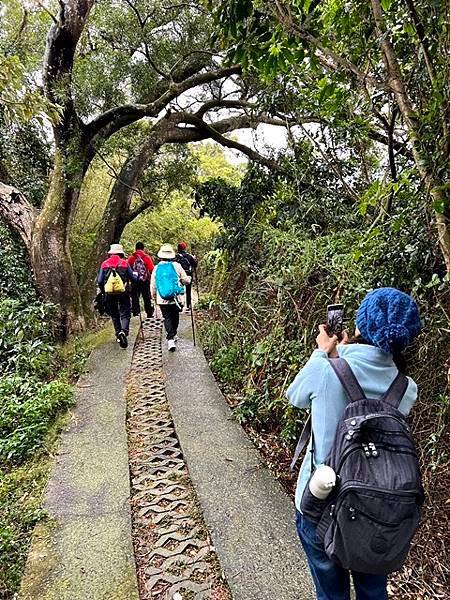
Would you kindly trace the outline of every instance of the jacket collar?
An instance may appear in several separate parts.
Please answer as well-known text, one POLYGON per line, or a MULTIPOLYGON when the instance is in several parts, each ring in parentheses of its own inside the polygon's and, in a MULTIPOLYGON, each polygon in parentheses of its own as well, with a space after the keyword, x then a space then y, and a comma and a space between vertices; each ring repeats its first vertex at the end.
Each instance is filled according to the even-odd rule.
POLYGON ((363 344, 359 344, 349 344, 339 345, 337 349, 339 356, 343 358, 358 358, 365 361, 382 366, 394 366, 392 354, 384 352, 379 348, 371 345, 363 344))

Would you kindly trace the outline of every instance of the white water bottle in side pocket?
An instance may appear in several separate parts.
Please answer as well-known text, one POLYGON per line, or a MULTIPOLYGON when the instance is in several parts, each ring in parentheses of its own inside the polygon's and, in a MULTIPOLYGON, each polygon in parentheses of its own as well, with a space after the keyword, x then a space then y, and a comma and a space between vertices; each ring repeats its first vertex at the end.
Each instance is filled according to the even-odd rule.
POLYGON ((324 499, 328 497, 336 483, 336 474, 332 468, 326 465, 320 465, 315 471, 309 482, 309 488, 311 493, 318 499, 324 499))

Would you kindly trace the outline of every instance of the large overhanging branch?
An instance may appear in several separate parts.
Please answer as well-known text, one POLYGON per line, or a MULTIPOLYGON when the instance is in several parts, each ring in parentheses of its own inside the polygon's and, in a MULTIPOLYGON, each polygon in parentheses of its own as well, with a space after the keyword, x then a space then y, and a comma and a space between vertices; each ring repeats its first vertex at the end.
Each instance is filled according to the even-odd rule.
POLYGON ((193 126, 205 139, 210 138, 225 147, 240 151, 251 159, 265 166, 274 171, 284 173, 284 170, 278 162, 262 155, 253 149, 241 143, 226 137, 222 134, 241 128, 256 128, 261 122, 281 125, 285 125, 282 121, 262 116, 253 119, 249 116, 233 117, 221 121, 215 124, 209 124, 195 114, 185 113, 181 113, 179 119, 184 123, 193 126))
POLYGON ((33 230, 33 226, 40 211, 35 208, 17 188, 0 182, 0 216, 18 233, 28 250, 30 250, 31 246, 33 230))
MULTIPOLYGON (((211 124, 207 123, 198 117, 198 113, 194 114, 186 112, 175 112, 167 115, 152 128, 151 136, 153 140, 153 144, 157 144, 158 148, 167 143, 183 144, 211 139, 223 146, 238 150, 253 160, 283 174, 285 172, 277 162, 262 155, 245 145, 227 138, 224 134, 229 133, 238 129, 249 128, 255 129, 261 122, 270 122, 277 125, 283 126, 284 124, 281 120, 263 116, 256 118, 244 115, 222 119, 211 124), (180 125, 191 125, 188 127, 180 125)), ((151 206, 151 203, 144 199, 132 209, 128 211, 125 219, 128 224, 151 206)), ((148 141, 143 146, 143 152, 149 152, 148 141)))
POLYGON ((174 82, 167 85, 167 89, 157 98, 151 102, 146 104, 130 104, 117 107, 107 111, 89 123, 88 127, 92 142, 94 146, 99 142, 108 138, 121 128, 134 122, 144 117, 155 117, 172 101, 185 92, 196 87, 240 73, 241 69, 240 65, 231 65, 233 66, 220 68, 202 73, 198 73, 179 82, 174 82))

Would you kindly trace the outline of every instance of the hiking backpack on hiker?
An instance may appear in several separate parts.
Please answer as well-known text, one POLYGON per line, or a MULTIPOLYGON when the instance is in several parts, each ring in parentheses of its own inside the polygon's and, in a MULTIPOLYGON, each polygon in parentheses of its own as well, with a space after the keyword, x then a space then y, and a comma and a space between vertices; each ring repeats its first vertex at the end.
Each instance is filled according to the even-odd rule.
POLYGON ((138 281, 143 282, 147 281, 148 279, 149 272, 147 267, 142 257, 138 255, 135 259, 133 266, 133 269, 136 273, 137 271, 138 281))
MULTIPOLYGON (((301 510, 306 518, 316 524, 318 537, 323 541, 326 555, 343 568, 363 573, 384 575, 400 569, 407 555, 411 540, 417 528, 424 497, 415 445, 405 418, 398 407, 408 386, 408 379, 403 374, 399 373, 383 397, 378 400, 367 398, 347 362, 342 358, 328 360, 347 394, 348 403, 338 426, 331 449, 324 463, 335 471, 337 478, 336 486, 326 499, 317 499, 306 485, 301 502, 301 510)), ((305 443, 305 431, 299 441, 293 464, 305 443)), ((312 435, 312 456, 314 451, 314 439, 312 435)))
POLYGON ((192 266, 187 254, 183 253, 178 253, 176 257, 176 260, 181 266, 188 276, 192 274, 192 266))
POLYGON ((179 285, 179 281, 178 274, 173 263, 171 262, 162 262, 157 265, 155 279, 156 288, 161 298, 165 300, 171 301, 176 299, 177 295, 184 293, 184 288, 179 285))
POLYGON ((125 284, 117 269, 117 268, 110 267, 106 274, 106 281, 104 287, 106 294, 114 295, 123 293, 126 291, 125 284))

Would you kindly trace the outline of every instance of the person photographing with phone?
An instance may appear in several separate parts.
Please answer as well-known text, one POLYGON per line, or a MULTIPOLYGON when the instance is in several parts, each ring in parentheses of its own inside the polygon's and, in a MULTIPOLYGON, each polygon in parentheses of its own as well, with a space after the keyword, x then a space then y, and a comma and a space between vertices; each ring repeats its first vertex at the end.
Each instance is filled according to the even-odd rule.
POLYGON ((367 294, 357 311, 355 335, 350 339, 343 329, 343 305, 331 305, 327 311, 327 324, 320 325, 316 348, 285 394, 295 407, 311 409, 311 438, 298 477, 295 500, 297 531, 308 560, 318 600, 350 600, 350 573, 353 579, 357 600, 387 600, 387 574, 400 567, 407 553, 410 539, 418 522, 423 498, 416 454, 404 418, 410 411, 417 397, 417 386, 412 379, 403 375, 406 365, 402 352, 420 332, 419 312, 415 301, 408 295, 393 288, 379 288, 367 294), (377 479, 376 485, 365 480, 370 477, 377 479))

